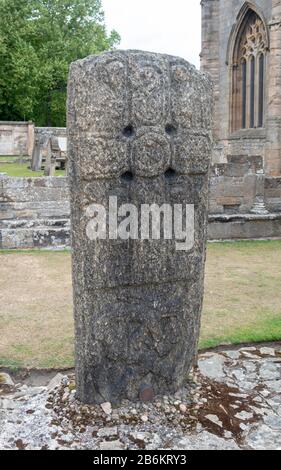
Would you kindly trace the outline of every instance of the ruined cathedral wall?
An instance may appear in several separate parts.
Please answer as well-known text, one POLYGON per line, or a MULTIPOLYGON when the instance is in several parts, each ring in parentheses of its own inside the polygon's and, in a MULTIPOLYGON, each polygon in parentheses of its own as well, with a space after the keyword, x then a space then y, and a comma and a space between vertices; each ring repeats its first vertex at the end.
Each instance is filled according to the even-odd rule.
MULTIPOLYGON (((229 58, 228 53, 231 40, 231 34, 235 26, 237 17, 245 2, 244 0, 220 0, 220 22, 219 45, 219 65, 220 71, 219 78, 220 98, 218 114, 218 118, 220 123, 220 133, 218 137, 221 139, 228 139, 229 135, 229 124, 230 120, 229 111, 230 98, 231 92, 230 88, 231 84, 231 71, 228 62, 229 58)), ((262 12, 266 22, 269 22, 271 18, 271 0, 256 0, 251 3, 256 6, 262 12)))
MULTIPOLYGON (((211 180, 211 193, 210 210, 212 214, 251 212, 255 185, 255 178, 260 181, 261 173, 265 174, 262 198, 256 195, 256 202, 263 203, 264 209, 271 213, 281 212, 281 187, 280 183, 281 167, 281 69, 280 65, 281 43, 281 0, 254 0, 245 2, 244 0, 202 0, 202 41, 201 70, 210 74, 214 83, 215 110, 214 115, 214 129, 213 170, 211 180), (241 129, 243 112, 242 98, 235 80, 241 85, 241 77, 234 66, 240 58, 249 58, 250 48, 241 56, 238 47, 239 25, 251 9, 264 21, 264 38, 259 52, 265 56, 263 125, 259 127, 257 116, 259 102, 255 91, 255 112, 254 125, 250 125, 249 84, 246 92, 247 96, 245 112, 245 128, 241 129), (239 176, 240 170, 239 166, 243 160, 248 161, 249 171, 239 176), (262 167, 256 174, 253 168, 256 158, 260 159, 262 167), (239 55, 234 56, 235 44, 239 55)), ((255 87, 257 88, 260 78, 256 74, 255 87)), ((249 69, 247 69, 247 80, 249 80, 249 69)))
MULTIPOLYGON (((232 35, 234 30, 238 15, 245 2, 244 0, 203 0, 202 5, 202 43, 201 66, 202 70, 209 73, 214 81, 215 97, 214 129, 215 143, 215 147, 213 158, 213 163, 222 163, 227 162, 227 155, 260 155, 264 157, 264 150, 265 132, 260 132, 260 129, 255 130, 255 135, 248 138, 246 134, 241 141, 239 136, 232 136, 230 130, 231 75, 231 68, 229 62, 229 51, 231 47, 232 35)), ((267 25, 271 19, 272 11, 271 1, 267 0, 257 0, 250 2, 261 11, 267 25)))

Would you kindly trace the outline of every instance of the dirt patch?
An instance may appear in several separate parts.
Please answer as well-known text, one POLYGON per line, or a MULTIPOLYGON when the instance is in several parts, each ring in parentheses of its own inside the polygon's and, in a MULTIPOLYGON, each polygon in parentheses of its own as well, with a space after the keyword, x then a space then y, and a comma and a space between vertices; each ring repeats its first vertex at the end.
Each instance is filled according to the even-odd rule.
POLYGON ((243 430, 241 428, 241 424, 246 425, 257 422, 261 415, 252 412, 251 406, 255 406, 257 408, 259 406, 254 399, 254 396, 245 394, 245 397, 241 398, 241 393, 239 389, 235 387, 231 387, 224 383, 209 380, 201 376, 201 381, 203 392, 201 399, 201 401, 203 397, 206 401, 200 409, 198 413, 198 420, 207 431, 220 437, 224 437, 226 431, 231 433, 231 434, 237 443, 241 443, 243 434, 243 430), (246 412, 253 416, 249 419, 243 420, 238 418, 237 415, 242 412, 246 412), (217 416, 219 424, 212 421, 207 417, 212 415, 217 416))

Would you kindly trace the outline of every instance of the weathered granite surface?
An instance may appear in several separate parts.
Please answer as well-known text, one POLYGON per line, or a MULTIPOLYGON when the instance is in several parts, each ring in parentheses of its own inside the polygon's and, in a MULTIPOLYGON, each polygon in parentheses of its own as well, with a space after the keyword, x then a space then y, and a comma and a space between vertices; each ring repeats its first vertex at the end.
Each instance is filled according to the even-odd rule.
POLYGON ((125 400, 117 407, 107 403, 101 405, 87 406, 77 400, 73 377, 59 374, 49 382, 37 383, 36 387, 29 384, 15 384, 4 374, 0 374, 0 449, 79 449, 100 450, 143 449, 160 450, 233 449, 276 450, 281 448, 281 345, 266 347, 257 346, 223 350, 199 355, 199 368, 182 389, 175 394, 155 398, 152 403, 130 402, 125 400))
POLYGON ((70 166, 69 170, 72 214, 73 275, 76 333, 77 395, 82 401, 88 403, 115 402, 123 398, 135 399, 145 390, 148 395, 175 391, 182 386, 193 363, 197 345, 203 290, 207 213, 208 177, 211 147, 211 118, 212 96, 210 81, 182 59, 163 55, 133 51, 118 51, 90 57, 72 64, 70 73, 68 95, 68 137, 70 166), (142 204, 195 204, 195 241, 193 249, 186 251, 175 251, 175 240, 100 240, 93 242, 87 236, 87 208, 94 203, 108 207, 108 196, 118 196, 118 205, 131 202, 139 209, 142 204))

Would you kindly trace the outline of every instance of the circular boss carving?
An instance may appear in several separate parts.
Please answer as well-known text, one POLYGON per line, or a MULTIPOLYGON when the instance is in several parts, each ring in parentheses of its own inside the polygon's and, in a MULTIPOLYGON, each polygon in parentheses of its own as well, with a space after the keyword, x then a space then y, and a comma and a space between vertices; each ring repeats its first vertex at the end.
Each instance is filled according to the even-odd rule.
POLYGON ((170 155, 170 145, 167 139, 163 136, 156 133, 149 133, 142 136, 135 140, 132 149, 133 163, 135 172, 137 175, 145 177, 156 176, 164 172, 166 167, 169 165, 170 155))

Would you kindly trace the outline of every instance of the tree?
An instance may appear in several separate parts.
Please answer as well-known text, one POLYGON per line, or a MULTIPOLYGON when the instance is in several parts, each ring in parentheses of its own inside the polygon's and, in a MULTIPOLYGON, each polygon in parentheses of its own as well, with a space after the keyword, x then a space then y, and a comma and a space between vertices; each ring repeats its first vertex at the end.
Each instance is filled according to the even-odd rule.
POLYGON ((0 0, 0 120, 34 120, 37 125, 65 126, 66 90, 68 70, 71 62, 91 54, 95 54, 114 48, 120 41, 119 35, 114 31, 107 35, 100 0, 0 0))

